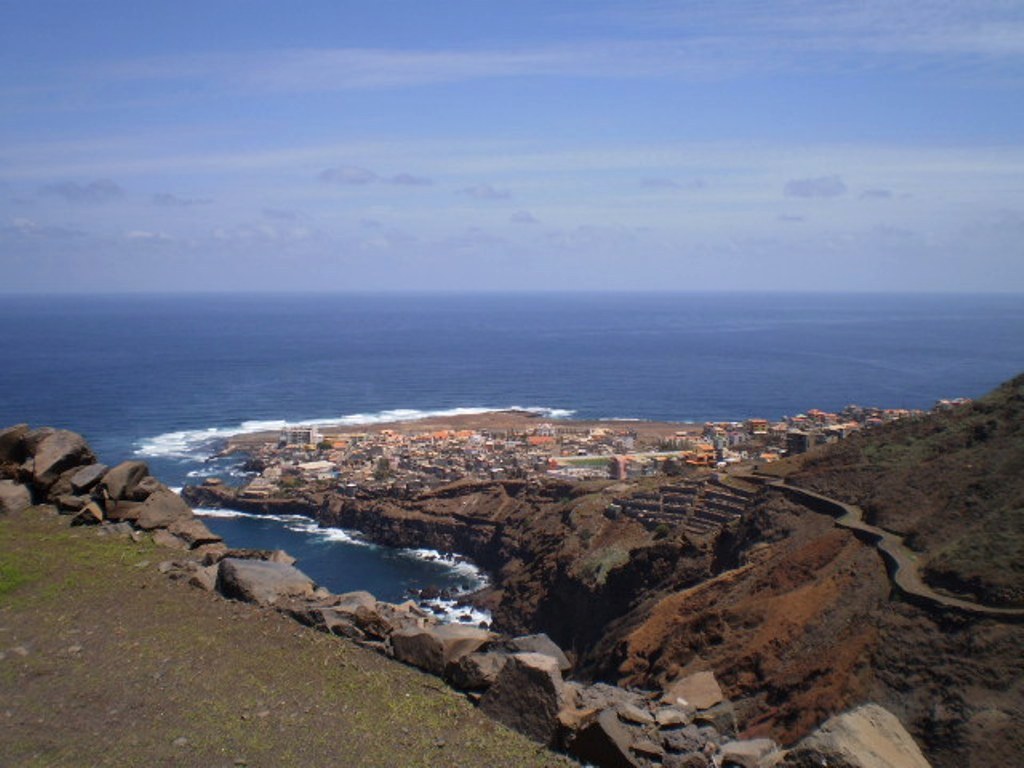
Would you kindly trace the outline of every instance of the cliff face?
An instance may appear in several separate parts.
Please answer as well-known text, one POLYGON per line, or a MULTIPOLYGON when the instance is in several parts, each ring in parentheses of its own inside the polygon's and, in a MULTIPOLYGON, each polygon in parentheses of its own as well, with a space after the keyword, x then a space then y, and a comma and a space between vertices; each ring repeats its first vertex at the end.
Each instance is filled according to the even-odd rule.
MULTIPOLYGON (((359 529, 377 541, 398 546, 427 546, 466 554, 491 572, 495 582, 481 600, 492 610, 499 628, 508 632, 543 631, 577 656, 580 669, 594 677, 655 690, 692 671, 712 669, 737 707, 738 721, 746 732, 792 742, 835 713, 865 701, 877 701, 898 714, 938 768, 1013 764, 1024 748, 1024 624, 909 603, 894 592, 878 550, 825 516, 772 489, 752 498, 740 522, 709 536, 695 536, 679 527, 660 532, 627 517, 607 513, 610 505, 636 490, 605 484, 461 483, 411 499, 314 497, 290 503, 328 524, 359 529)), ((1021 606, 1024 476, 1024 377, 1017 378, 978 403, 911 423, 897 423, 780 466, 793 483, 863 507, 871 523, 906 536, 930 585, 980 603, 1021 606)), ((192 499, 225 491, 198 489, 192 499)), ((221 497, 216 505, 240 506, 221 497)))
POLYGON ((605 634, 608 624, 641 604, 652 591, 696 583, 710 574, 716 560, 713 542, 695 542, 679 537, 660 538, 639 523, 627 518, 611 519, 603 514, 615 496, 614 489, 558 483, 489 482, 457 484, 407 500, 372 496, 353 499, 333 494, 316 494, 287 501, 255 501, 235 498, 231 488, 185 488, 184 495, 193 505, 226 506, 261 513, 295 513, 311 515, 323 524, 359 530, 375 542, 398 547, 426 547, 465 554, 493 575, 493 583, 476 601, 491 610, 498 630, 511 633, 543 631, 586 663, 588 653, 605 634))

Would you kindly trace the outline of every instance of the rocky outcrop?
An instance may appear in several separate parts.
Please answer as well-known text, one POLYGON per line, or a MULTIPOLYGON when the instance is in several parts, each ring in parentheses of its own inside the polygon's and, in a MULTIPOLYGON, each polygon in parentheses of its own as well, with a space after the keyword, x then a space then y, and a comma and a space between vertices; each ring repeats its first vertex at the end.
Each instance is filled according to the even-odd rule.
POLYGON ((273 605, 288 598, 312 596, 316 587, 311 579, 293 566, 269 561, 226 558, 220 562, 217 581, 217 589, 227 597, 264 605, 273 605))
POLYGON ((875 704, 869 704, 829 719, 816 731, 787 753, 781 765, 787 768, 818 768, 823 765, 832 768, 930 768, 929 764, 912 738, 897 718, 887 710, 875 704))
POLYGON ((444 624, 418 627, 410 627, 397 630, 389 636, 393 655, 397 659, 442 677, 449 665, 457 665, 462 658, 481 649, 495 638, 494 634, 480 628, 455 624, 444 624))
POLYGON ((35 445, 32 468, 32 477, 34 485, 42 492, 46 492, 66 470, 95 462, 95 457, 83 437, 76 433, 66 430, 53 430, 42 436, 35 445))
POLYGON ((493 686, 484 694, 480 704, 482 710, 494 719, 542 744, 553 745, 559 730, 558 714, 566 704, 566 689, 556 660, 549 656, 535 653, 523 653, 511 655, 504 665, 493 686))

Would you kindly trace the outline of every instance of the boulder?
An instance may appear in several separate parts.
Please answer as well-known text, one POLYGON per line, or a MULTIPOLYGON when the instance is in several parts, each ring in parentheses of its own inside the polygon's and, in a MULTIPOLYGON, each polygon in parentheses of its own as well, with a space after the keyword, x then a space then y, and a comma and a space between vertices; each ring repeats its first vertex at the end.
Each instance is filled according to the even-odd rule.
POLYGON ((55 482, 50 485, 45 497, 47 501, 59 505, 59 498, 68 495, 72 495, 72 486, 71 479, 73 475, 77 473, 79 467, 73 467, 62 472, 55 482))
POLYGON ((93 463, 80 468, 70 477, 71 489, 74 494, 82 494, 91 490, 102 478, 109 468, 106 465, 98 463, 93 463))
POLYGON ((95 463, 95 457, 84 438, 79 434, 66 430, 54 430, 42 438, 35 446, 33 470, 33 479, 40 490, 47 490, 66 470, 86 464, 95 463))
POLYGON ((108 519, 112 521, 123 521, 133 523, 137 521, 144 503, 120 500, 108 500, 105 505, 106 514, 108 519))
POLYGON ((214 591, 216 587, 218 571, 218 566, 212 565, 198 567, 189 575, 187 583, 192 586, 210 592, 214 591))
POLYGON ((469 691, 487 689, 493 685, 508 659, 510 654, 502 652, 475 652, 464 656, 454 663, 447 665, 445 672, 445 676, 452 686, 458 689, 469 691))
POLYGON ((100 482, 100 488, 106 492, 108 498, 116 500, 129 499, 131 491, 141 480, 149 475, 149 469, 147 463, 140 461, 125 461, 111 469, 103 476, 100 482))
POLYGON ((213 544, 223 541, 222 537, 210 531, 201 520, 193 519, 183 519, 172 521, 166 530, 185 541, 189 547, 193 548, 207 544, 213 544))
POLYGON ((150 475, 144 477, 133 486, 127 490, 127 497, 134 501, 144 501, 153 493, 157 491, 167 489, 167 487, 154 477, 150 475))
POLYGON ((564 674, 571 670, 572 665, 560 647, 556 644, 545 633, 539 633, 511 638, 503 641, 500 645, 511 653, 538 653, 552 657, 558 662, 560 671, 564 674))
POLYGON ((20 512, 32 505, 32 497, 30 489, 25 485, 9 480, 0 480, 0 514, 15 514, 20 512))
POLYGON ((625 706, 631 706, 642 709, 646 708, 644 697, 638 693, 605 683, 597 683, 580 688, 578 696, 579 700, 579 706, 584 709, 592 709, 596 711, 607 709, 614 709, 625 706))
POLYGON ((152 534, 152 539, 155 545, 161 547, 171 549, 185 550, 189 549, 188 543, 180 537, 163 528, 156 528, 152 534))
POLYGON ((559 725, 558 714, 565 704, 566 694, 565 686, 556 660, 549 656, 533 653, 511 654, 493 685, 481 698, 480 708, 490 717, 542 744, 551 745, 555 740, 559 725))
POLYGON ((633 734, 619 719, 613 710, 608 709, 601 712, 579 731, 568 747, 570 753, 583 761, 606 768, 637 768, 640 764, 631 750, 633 743, 633 734))
POLYGON ((660 732, 663 744, 668 751, 683 754, 702 751, 706 741, 697 726, 691 724, 679 729, 660 732))
POLYGON ((149 496, 139 509, 136 526, 144 530, 152 530, 156 528, 165 528, 176 522, 194 519, 194 515, 190 507, 174 492, 167 489, 155 492, 149 496))
POLYGON ((665 688, 663 699, 667 704, 689 704, 698 710, 707 709, 723 701, 724 695, 713 673, 708 671, 691 674, 677 680, 665 688))
POLYGON ((656 722, 659 728, 669 728, 685 726, 692 723, 695 710, 691 707, 679 705, 660 707, 654 714, 656 722))
POLYGON ((69 514, 77 512, 84 508, 92 500, 87 496, 63 495, 56 499, 56 505, 62 514, 69 514))
POLYGON ((722 768, 770 768, 776 764, 781 755, 778 745, 770 739, 762 738, 753 740, 728 741, 720 747, 719 756, 722 768))
POLYGON ((616 707, 616 711, 621 720, 625 722, 643 726, 644 725, 655 725, 655 717, 645 708, 632 703, 625 703, 616 707))
POLYGON ((72 526, 85 525, 95 525, 104 521, 103 512, 99 505, 94 502, 90 502, 73 516, 70 523, 72 526))
POLYGON ((218 591, 226 597, 264 605, 271 605, 285 598, 312 596, 315 588, 314 582, 302 572, 290 565, 261 560, 245 560, 234 558, 225 558, 219 562, 217 585, 218 591))
POLYGON ((494 638, 493 634, 477 627, 454 624, 441 624, 421 627, 403 627, 391 633, 390 640, 394 658, 440 676, 444 674, 447 665, 457 663, 462 657, 479 650, 494 638))
POLYGON ((801 741, 787 753, 780 765, 789 768, 818 768, 824 764, 832 768, 930 768, 929 764, 912 738, 895 715, 877 704, 868 704, 829 719, 817 730, 801 741))
POLYGON ((734 705, 728 701, 724 701, 709 708, 697 712, 694 717, 694 722, 699 726, 709 727, 722 734, 726 733, 737 734, 737 717, 734 705))
POLYGON ((0 430, 0 463, 14 463, 19 464, 24 461, 27 456, 27 451, 25 442, 30 430, 27 424, 19 424, 0 430))

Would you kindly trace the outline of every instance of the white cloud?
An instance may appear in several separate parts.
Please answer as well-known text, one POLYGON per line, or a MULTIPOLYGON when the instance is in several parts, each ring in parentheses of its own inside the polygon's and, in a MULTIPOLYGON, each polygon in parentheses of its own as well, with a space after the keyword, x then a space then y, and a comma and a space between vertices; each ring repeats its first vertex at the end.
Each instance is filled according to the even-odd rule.
POLYGON ((787 196, 806 198, 828 198, 837 197, 845 194, 847 190, 846 185, 838 175, 793 179, 785 184, 784 191, 787 196))

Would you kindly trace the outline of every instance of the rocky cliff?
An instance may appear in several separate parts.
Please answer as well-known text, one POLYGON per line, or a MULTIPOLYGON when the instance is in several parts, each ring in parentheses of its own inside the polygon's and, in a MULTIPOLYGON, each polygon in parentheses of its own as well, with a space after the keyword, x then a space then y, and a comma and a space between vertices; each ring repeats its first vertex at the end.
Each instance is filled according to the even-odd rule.
MULTIPOLYGON (((492 572, 494 585, 479 598, 493 611, 498 629, 511 632, 545 631, 576 658, 579 669, 592 678, 658 691, 700 670, 713 670, 733 703, 741 732, 792 743, 835 714, 865 701, 877 701, 899 715, 937 766, 1011 764, 1024 748, 1024 630, 1019 622, 975 615, 905 598, 893 585, 884 560, 869 539, 843 527, 819 508, 770 487, 750 496, 739 520, 699 532, 613 512, 657 488, 591 483, 461 483, 412 498, 313 496, 280 502, 329 524, 359 529, 377 541, 400 546, 427 546, 466 554, 492 572)), ((958 411, 883 428, 779 466, 794 483, 864 507, 869 522, 904 536, 930 585, 988 605, 1020 605, 1023 449, 1022 376, 979 402, 958 411)), ((225 489, 190 490, 191 502, 236 506, 225 489)), ((255 509, 273 502, 239 502, 255 509)))

